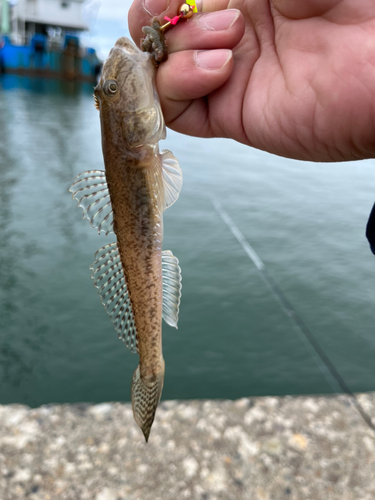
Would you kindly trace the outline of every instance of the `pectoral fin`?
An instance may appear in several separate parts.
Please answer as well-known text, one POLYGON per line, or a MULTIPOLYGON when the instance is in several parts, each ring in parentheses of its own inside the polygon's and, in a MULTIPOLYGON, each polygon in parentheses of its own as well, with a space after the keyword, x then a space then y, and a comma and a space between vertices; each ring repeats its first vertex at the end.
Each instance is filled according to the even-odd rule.
POLYGON ((178 259, 173 255, 171 251, 167 250, 162 252, 162 277, 163 283, 162 287, 163 291, 163 310, 162 315, 167 324, 176 328, 177 328, 179 309, 181 294, 181 270, 178 259))
POLYGON ((163 179, 164 188, 165 204, 165 208, 167 208, 174 204, 178 198, 179 194, 181 190, 183 180, 182 171, 178 161, 171 151, 167 150, 163 150, 160 155, 161 156, 163 179))
POLYGON ((95 253, 96 261, 91 265, 92 275, 94 286, 98 289, 101 300, 114 325, 119 337, 132 352, 137 353, 138 349, 137 335, 133 313, 130 299, 119 253, 117 243, 113 243, 103 247, 95 253))
POLYGON ((91 227, 98 229, 98 234, 102 231, 107 235, 113 231, 113 215, 111 202, 106 179, 105 172, 97 170, 84 171, 76 177, 73 184, 68 190, 73 193, 72 197, 78 201, 78 206, 83 209, 83 218, 89 219, 91 227))

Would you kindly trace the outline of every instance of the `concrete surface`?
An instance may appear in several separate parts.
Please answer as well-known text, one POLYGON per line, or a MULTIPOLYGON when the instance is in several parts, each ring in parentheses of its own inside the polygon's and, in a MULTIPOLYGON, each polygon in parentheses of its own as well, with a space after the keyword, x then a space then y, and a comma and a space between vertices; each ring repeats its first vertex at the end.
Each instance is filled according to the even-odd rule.
MULTIPOLYGON (((242 399, 237 401, 215 401, 161 402, 148 445, 134 422, 130 404, 108 403, 96 405, 49 405, 34 409, 18 405, 0 406, 0 500, 53 500, 58 499, 85 500, 178 500, 183 499, 212 500, 216 499, 287 500, 375 500, 375 434, 363 420, 347 395, 318 397, 273 397, 242 399)), ((375 393, 356 395, 362 407, 370 417, 375 417, 375 393)))

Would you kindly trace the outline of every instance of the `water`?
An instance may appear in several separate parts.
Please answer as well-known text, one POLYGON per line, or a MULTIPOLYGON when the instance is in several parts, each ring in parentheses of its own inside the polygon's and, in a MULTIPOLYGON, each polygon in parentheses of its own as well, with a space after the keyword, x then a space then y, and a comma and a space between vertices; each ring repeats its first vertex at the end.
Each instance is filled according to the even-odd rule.
MULTIPOLYGON (((375 390, 374 274, 375 262, 364 237, 365 224, 375 197, 375 161, 334 164, 316 164, 283 159, 225 140, 199 140, 170 132, 163 146, 172 150, 180 160, 184 174, 184 186, 178 202, 165 212, 165 249, 170 249, 179 258, 183 274, 183 292, 178 331, 163 325, 163 343, 166 371, 163 398, 237 398, 241 396, 325 393, 339 389, 252 262, 212 204, 216 198, 258 255, 353 392, 375 390)), ((66 190, 80 171, 103 168, 98 114, 94 107, 90 85, 66 84, 7 76, 0 83, 0 403, 22 402, 33 406, 51 402, 129 400, 131 377, 138 360, 119 341, 90 278, 89 266, 97 249, 115 238, 100 236, 88 224, 66 190)))

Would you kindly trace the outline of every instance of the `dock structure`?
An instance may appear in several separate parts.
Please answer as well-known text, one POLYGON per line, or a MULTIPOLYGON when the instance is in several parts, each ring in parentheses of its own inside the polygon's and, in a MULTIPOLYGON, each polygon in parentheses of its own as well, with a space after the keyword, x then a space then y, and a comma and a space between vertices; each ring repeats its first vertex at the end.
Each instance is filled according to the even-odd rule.
MULTIPOLYGON (((116 403, 61 405, 48 405, 33 409, 20 405, 0 406, 0 497, 6 500, 73 499, 104 500, 277 500, 373 500, 375 496, 375 433, 348 395, 266 397, 246 398, 235 401, 162 401, 147 445, 133 420, 131 404, 116 403)), ((373 423, 375 412, 375 393, 354 395, 373 423)))
POLYGON ((82 10, 84 0, 20 0, 16 3, 8 0, 0 0, 0 72, 13 73, 46 77, 52 77, 91 81, 95 81, 102 65, 94 49, 81 47, 79 36, 82 32, 89 30, 89 22, 83 19, 82 10))

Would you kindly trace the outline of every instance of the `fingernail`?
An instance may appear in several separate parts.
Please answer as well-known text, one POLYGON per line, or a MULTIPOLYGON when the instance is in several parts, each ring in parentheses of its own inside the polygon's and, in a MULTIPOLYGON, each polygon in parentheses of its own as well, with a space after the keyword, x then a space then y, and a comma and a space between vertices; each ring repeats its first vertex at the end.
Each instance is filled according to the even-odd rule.
POLYGON ((241 13, 237 10, 226 10, 218 11, 206 14, 203 14, 198 17, 198 23, 203 30, 212 30, 219 31, 226 30, 232 27, 238 18, 241 13))
POLYGON ((166 10, 169 6, 169 0, 144 0, 144 7, 147 12, 151 15, 155 16, 160 14, 166 10))
POLYGON ((223 67, 228 63, 232 56, 232 51, 225 49, 217 49, 219 50, 199 51, 195 51, 195 57, 196 65, 201 68, 209 70, 217 70, 223 67))

